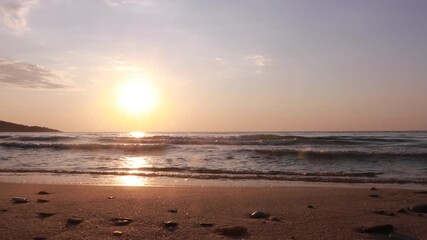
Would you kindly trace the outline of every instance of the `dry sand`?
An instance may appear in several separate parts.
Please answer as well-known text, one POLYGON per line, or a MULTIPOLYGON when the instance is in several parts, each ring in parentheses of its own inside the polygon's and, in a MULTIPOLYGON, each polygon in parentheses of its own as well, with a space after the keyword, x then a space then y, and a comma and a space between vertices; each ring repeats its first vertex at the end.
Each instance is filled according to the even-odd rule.
POLYGON ((33 239, 37 237, 48 239, 229 239, 357 239, 427 239, 427 215, 408 213, 397 213, 399 209, 422 203, 427 203, 427 194, 416 193, 412 190, 386 189, 380 188, 376 191, 365 188, 285 187, 271 188, 163 187, 123 187, 101 186, 56 185, 10 184, 2 183, 0 187, 0 239, 33 239), (383 235, 372 235, 355 231, 359 226, 371 226, 380 224, 391 224, 396 228, 391 237, 387 234, 383 235), (227 225, 247 227, 247 234, 232 237, 220 235, 214 229, 227 225), (252 219, 248 215, 255 210, 263 211, 279 218, 282 222, 277 222, 266 219, 252 219), (116 217, 131 218, 133 222, 125 226, 115 226, 111 219, 116 217), (173 221, 178 223, 176 230, 171 231, 163 227, 163 221, 173 221), (27 197, 30 203, 15 204, 10 200, 14 197, 27 197), (84 221, 79 224, 67 224, 67 219, 73 216, 81 217, 84 221), (382 210, 395 216, 382 215, 371 212, 382 210), (39 217, 38 213, 56 213, 52 216, 39 217), (213 227, 201 227, 199 223, 213 223, 213 227), (122 231, 122 236, 113 236, 113 231, 122 231), (49 195, 38 195, 38 191, 48 191, 49 195), (37 203, 37 199, 47 199, 48 203, 37 203), (176 213, 167 212, 176 208, 176 213), (380 197, 370 197, 373 193, 380 197), (114 195, 114 199, 107 198, 114 195))

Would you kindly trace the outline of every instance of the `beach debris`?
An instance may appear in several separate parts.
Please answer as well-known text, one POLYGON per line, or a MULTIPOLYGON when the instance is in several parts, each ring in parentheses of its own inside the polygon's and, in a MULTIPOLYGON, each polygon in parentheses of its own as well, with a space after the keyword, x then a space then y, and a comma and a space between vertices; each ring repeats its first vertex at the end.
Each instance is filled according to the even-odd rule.
POLYGON ((115 197, 113 196, 109 196, 108 199, 115 199, 115 197))
POLYGON ((264 218, 264 219, 269 217, 270 215, 267 213, 260 211, 256 211, 254 212, 249 216, 252 218, 259 219, 264 218))
POLYGON ((239 236, 247 234, 247 228, 242 226, 238 226, 239 225, 235 226, 225 226, 219 227, 213 231, 220 234, 222 235, 229 236, 239 236))
POLYGON ((371 211, 374 213, 379 215, 390 216, 395 216, 395 214, 393 213, 389 213, 385 211, 381 210, 376 210, 378 211, 371 211))
POLYGON ((37 199, 37 203, 45 203, 49 202, 49 200, 43 199, 37 199))
POLYGON ((410 207, 410 209, 412 212, 421 213, 427 213, 427 204, 420 204, 410 207))
POLYGON ((374 191, 378 191, 378 189, 374 187, 373 187, 369 190, 374 191))
POLYGON ((47 238, 46 237, 38 236, 39 237, 34 237, 33 240, 47 240, 47 238))
POLYGON ((172 213, 176 213, 179 211, 176 209, 171 209, 169 210, 168 211, 168 212, 172 213))
POLYGON ((384 225, 378 225, 370 227, 364 228, 366 227, 362 227, 358 230, 362 233, 366 233, 383 234, 389 234, 393 232, 394 230, 394 226, 390 224, 386 224, 384 225))
POLYGON ((422 194, 427 194, 427 191, 417 191, 413 193, 422 194))
POLYGON ((400 209, 396 212, 403 213, 407 213, 407 210, 403 208, 400 209))
POLYGON ((199 225, 202 227, 211 227, 215 225, 211 223, 210 223, 200 223, 199 225))
POLYGON ((73 216, 69 218, 68 217, 67 224, 68 225, 77 225, 81 223, 82 221, 83 223, 83 218, 74 216, 73 216))
POLYGON ((39 218, 45 218, 50 217, 56 214, 57 213, 45 212, 41 212, 37 213, 39 218))
POLYGON ((308 205, 307 208, 314 209, 314 206, 310 205, 308 205))
POLYGON ((111 234, 114 236, 119 236, 123 235, 123 232, 121 231, 115 231, 111 234))
POLYGON ((30 201, 25 198, 21 197, 13 197, 12 200, 15 204, 20 204, 29 202, 30 201))
POLYGON ((379 195, 375 194, 371 194, 371 195, 368 196, 374 198, 379 198, 379 195))
POLYGON ((268 218, 268 220, 276 222, 281 222, 281 219, 279 217, 275 216, 272 216, 268 218))
POLYGON ((40 191, 39 190, 38 195, 47 195, 51 193, 44 191, 40 191))
POLYGON ((167 229, 172 231, 176 229, 178 227, 178 223, 176 222, 170 221, 166 221, 163 223, 163 227, 167 229))
POLYGON ((119 226, 124 226, 128 225, 133 222, 133 220, 129 218, 112 218, 111 221, 112 221, 114 225, 119 226))

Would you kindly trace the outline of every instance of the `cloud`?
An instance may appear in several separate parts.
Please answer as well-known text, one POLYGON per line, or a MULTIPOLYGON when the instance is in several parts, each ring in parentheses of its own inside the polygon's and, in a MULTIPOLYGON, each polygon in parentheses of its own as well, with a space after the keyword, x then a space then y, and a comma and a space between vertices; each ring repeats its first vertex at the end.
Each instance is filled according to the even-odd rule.
POLYGON ((13 30, 18 33, 28 30, 27 21, 27 17, 30 11, 33 6, 38 4, 38 0, 0 0, 0 23, 13 30))
POLYGON ((51 89, 67 88, 69 86, 59 83, 58 83, 61 79, 59 76, 50 70, 44 68, 34 64, 24 62, 16 61, 0 58, 0 82, 10 84, 21 87, 26 88, 51 89))
POLYGON ((225 59, 217 57, 216 59, 215 57, 215 61, 216 61, 221 64, 226 64, 227 63, 225 59))
POLYGON ((270 59, 265 57, 261 55, 250 55, 252 56, 247 56, 246 59, 252 62, 255 66, 260 67, 264 67, 270 63, 271 61, 270 59))

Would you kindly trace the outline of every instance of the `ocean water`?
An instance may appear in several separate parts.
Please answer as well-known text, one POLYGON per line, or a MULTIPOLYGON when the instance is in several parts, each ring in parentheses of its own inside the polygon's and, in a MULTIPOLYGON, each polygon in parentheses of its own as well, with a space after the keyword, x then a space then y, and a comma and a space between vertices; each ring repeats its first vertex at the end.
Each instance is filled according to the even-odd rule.
POLYGON ((53 182, 68 183, 90 183, 133 185, 149 185, 158 182, 196 183, 202 180, 206 182, 215 182, 223 184, 245 181, 271 183, 303 182, 412 184, 427 185, 427 132, 319 132, 235 133, 136 133, 0 133, 0 181, 38 182, 45 178, 53 182))

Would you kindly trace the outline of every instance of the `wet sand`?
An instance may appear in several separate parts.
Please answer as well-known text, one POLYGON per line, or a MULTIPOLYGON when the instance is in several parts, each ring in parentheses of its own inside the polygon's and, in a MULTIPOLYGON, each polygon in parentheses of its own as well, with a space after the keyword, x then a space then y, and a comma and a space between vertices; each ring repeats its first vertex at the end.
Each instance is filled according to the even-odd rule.
POLYGON ((0 239, 230 239, 409 239, 427 239, 427 214, 413 213, 405 208, 418 204, 427 204, 427 194, 411 190, 379 188, 375 191, 366 186, 361 188, 323 187, 226 188, 216 187, 133 187, 17 184, 0 183, 0 239), (376 234, 362 233, 357 228, 390 224, 394 227, 393 233, 376 234), (228 233, 217 229, 223 226, 238 226, 243 227, 234 235, 222 235, 228 233), (249 216, 254 210, 270 214, 269 218, 254 219, 249 216), (29 199, 28 203, 13 203, 12 197, 23 197, 29 199), (39 195, 39 191, 45 191, 50 194, 39 195), (165 226, 165 221, 172 221, 171 225, 165 226), (37 202, 39 198, 49 202, 37 202))

